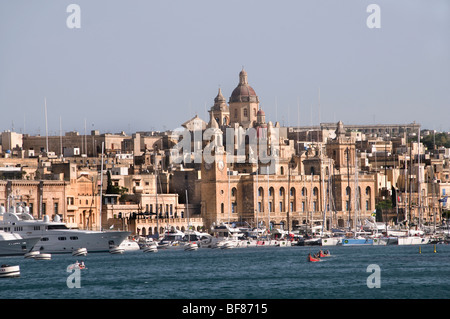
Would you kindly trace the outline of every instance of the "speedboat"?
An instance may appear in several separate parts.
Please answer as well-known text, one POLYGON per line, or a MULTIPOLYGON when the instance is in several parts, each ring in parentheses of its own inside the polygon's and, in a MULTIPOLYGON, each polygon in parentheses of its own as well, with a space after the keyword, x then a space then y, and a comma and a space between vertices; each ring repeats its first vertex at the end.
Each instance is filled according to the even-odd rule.
POLYGON ((109 251, 112 254, 123 254, 125 251, 125 249, 118 246, 114 246, 110 248, 109 251))
POLYGON ((65 223, 61 222, 59 215, 55 215, 54 221, 50 221, 49 216, 45 214, 42 220, 35 219, 29 212, 29 208, 21 203, 13 207, 7 213, 2 205, 0 208, 0 228, 8 232, 12 232, 16 233, 25 239, 40 238, 40 240, 34 245, 33 250, 43 253, 71 253, 75 250, 81 248, 85 248, 90 252, 107 252, 111 246, 118 246, 132 233, 127 231, 100 231, 73 229, 69 229, 65 223))
POLYGON ((126 251, 133 251, 140 250, 140 246, 139 246, 138 242, 129 239, 125 239, 119 246, 119 247, 124 249, 126 251))
POLYGON ((196 242, 190 242, 185 244, 184 249, 186 251, 193 251, 198 250, 199 246, 198 245, 196 242))
POLYGON ((144 253, 153 252, 157 252, 158 250, 158 246, 156 242, 155 243, 149 244, 146 246, 144 246, 141 248, 144 253))
POLYGON ((23 255, 31 251, 36 244, 37 244, 41 237, 34 237, 24 238, 17 233, 5 232, 4 230, 0 230, 0 256, 8 256, 23 255))
POLYGON ((19 277, 20 275, 20 266, 16 265, 17 266, 12 266, 4 264, 0 266, 0 278, 6 278, 15 277, 19 277))
POLYGON ((72 253, 73 256, 86 256, 87 254, 87 249, 85 248, 81 248, 74 250, 72 253))

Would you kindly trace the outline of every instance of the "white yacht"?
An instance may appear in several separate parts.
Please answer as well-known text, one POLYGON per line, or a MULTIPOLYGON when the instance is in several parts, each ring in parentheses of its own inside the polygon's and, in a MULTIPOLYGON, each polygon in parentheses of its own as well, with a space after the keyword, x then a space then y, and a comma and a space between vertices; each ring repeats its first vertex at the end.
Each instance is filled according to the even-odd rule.
POLYGON ((40 237, 30 237, 25 239, 17 233, 6 232, 0 229, 0 256, 7 256, 24 255, 32 250, 35 245, 40 239, 40 237))
POLYGON ((29 213, 28 208, 20 204, 12 206, 10 211, 6 212, 4 206, 0 207, 0 230, 16 233, 25 239, 37 238, 41 238, 34 246, 32 250, 44 253, 71 253, 80 248, 86 248, 89 253, 96 252, 108 252, 111 247, 120 245, 130 234, 130 232, 124 231, 96 231, 88 230, 70 229, 61 221, 58 214, 53 222, 49 220, 48 215, 45 216, 43 220, 37 220, 29 213))

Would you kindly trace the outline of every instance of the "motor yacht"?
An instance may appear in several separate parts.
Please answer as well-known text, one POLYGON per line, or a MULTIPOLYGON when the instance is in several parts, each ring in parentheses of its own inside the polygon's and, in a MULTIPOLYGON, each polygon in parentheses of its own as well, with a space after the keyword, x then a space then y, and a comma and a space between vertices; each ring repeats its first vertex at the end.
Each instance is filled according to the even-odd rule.
POLYGON ((52 222, 47 214, 42 220, 35 219, 29 212, 29 209, 22 203, 17 203, 19 204, 12 206, 7 213, 2 205, 0 208, 0 230, 7 232, 12 232, 31 242, 31 239, 40 238, 35 244, 32 250, 44 253, 71 253, 75 250, 81 248, 85 248, 90 252, 105 252, 109 251, 110 247, 119 246, 130 234, 130 232, 124 231, 101 231, 72 229, 68 228, 65 223, 61 222, 60 216, 57 214, 52 222))

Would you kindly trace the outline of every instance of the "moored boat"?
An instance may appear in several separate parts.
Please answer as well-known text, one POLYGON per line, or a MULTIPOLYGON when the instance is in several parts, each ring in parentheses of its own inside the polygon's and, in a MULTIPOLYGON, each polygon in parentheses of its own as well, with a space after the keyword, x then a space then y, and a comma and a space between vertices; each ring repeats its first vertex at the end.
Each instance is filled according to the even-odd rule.
POLYGON ((0 278, 4 278, 19 277, 20 275, 20 266, 16 265, 17 266, 12 266, 4 264, 0 266, 0 278))
POLYGON ((126 251, 124 250, 126 249, 116 246, 109 248, 109 252, 112 254, 122 254, 126 251))
POLYGON ((195 242, 188 242, 190 243, 186 243, 184 249, 186 251, 193 251, 198 250, 199 247, 197 243, 195 242))
POLYGON ((76 249, 72 252, 72 256, 86 256, 88 252, 86 248, 77 248, 79 249, 76 249))
POLYGON ((51 254, 47 253, 38 253, 40 254, 36 254, 34 257, 35 260, 51 260, 51 254))

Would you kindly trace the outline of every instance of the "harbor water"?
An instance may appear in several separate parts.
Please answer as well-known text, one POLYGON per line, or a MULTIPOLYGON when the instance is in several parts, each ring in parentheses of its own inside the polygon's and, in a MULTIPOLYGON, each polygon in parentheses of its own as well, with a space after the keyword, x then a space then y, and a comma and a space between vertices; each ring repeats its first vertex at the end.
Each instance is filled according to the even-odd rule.
POLYGON ((0 279, 0 299, 240 299, 436 299, 449 298, 450 276, 450 247, 446 245, 424 245, 420 246, 365 246, 343 247, 339 246, 319 247, 266 247, 238 248, 227 250, 202 248, 196 251, 172 250, 161 250, 156 253, 144 253, 140 251, 132 251, 119 255, 104 253, 93 253, 83 257, 75 257, 71 255, 52 255, 52 260, 36 260, 19 257, 0 257, 1 264, 20 265, 21 277, 0 279), (69 288, 73 273, 66 268, 78 260, 83 260, 87 268, 79 271, 78 287, 69 288), (320 262, 307 262, 307 254, 316 252, 321 248, 330 250, 331 256, 322 258, 320 262), (369 287, 368 282, 376 282, 378 287, 369 287), (380 268, 376 274, 373 265, 380 268))

